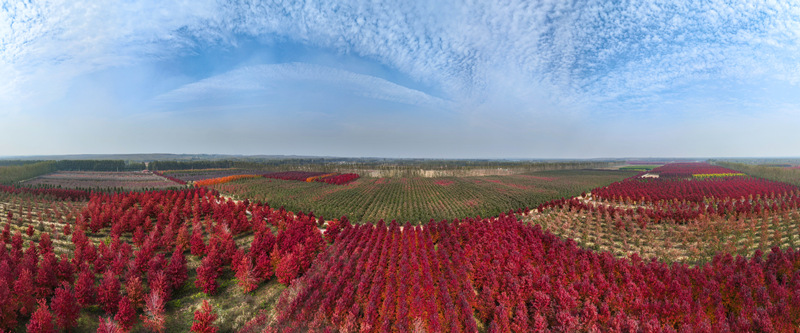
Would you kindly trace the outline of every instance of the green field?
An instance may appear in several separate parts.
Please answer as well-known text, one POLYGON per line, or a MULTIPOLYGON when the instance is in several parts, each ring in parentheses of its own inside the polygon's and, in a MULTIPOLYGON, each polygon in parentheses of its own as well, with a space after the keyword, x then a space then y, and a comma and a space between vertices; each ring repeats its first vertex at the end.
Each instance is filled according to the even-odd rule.
POLYGON ((380 219, 417 223, 433 219, 438 220, 482 216, 495 216, 502 212, 528 207, 532 208, 549 200, 574 196, 599 186, 603 186, 636 174, 628 171, 594 170, 558 170, 507 176, 416 178, 373 178, 363 177, 352 183, 340 186, 314 182, 310 183, 260 178, 241 180, 213 186, 222 193, 236 198, 264 201, 274 207, 284 206, 287 210, 313 212, 328 219, 346 215, 351 221, 374 222, 380 219))
POLYGON ((619 168, 619 170, 636 171, 649 171, 656 168, 662 166, 660 165, 629 165, 627 166, 623 166, 619 168))

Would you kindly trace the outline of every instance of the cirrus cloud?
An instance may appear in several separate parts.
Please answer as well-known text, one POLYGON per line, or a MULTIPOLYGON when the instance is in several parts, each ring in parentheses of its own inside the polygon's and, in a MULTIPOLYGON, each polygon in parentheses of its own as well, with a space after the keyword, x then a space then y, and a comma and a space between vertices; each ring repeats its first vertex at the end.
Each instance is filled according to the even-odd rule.
MULTIPOLYGON (((359 99, 399 104, 439 112, 461 114, 466 124, 491 124, 503 118, 550 120, 564 131, 581 131, 577 127, 553 120, 561 116, 571 119, 587 118, 582 125, 614 120, 624 127, 640 126, 665 114, 673 115, 673 129, 688 121, 706 121, 722 116, 735 128, 747 128, 752 123, 735 116, 769 113, 769 119, 793 120, 800 107, 800 5, 770 0, 621 2, 609 0, 563 1, 558 0, 486 2, 430 1, 370 2, 350 0, 294 1, 209 0, 189 1, 51 1, 6 1, 0 9, 0 108, 5 115, 39 110, 43 112, 73 112, 91 102, 93 89, 118 83, 93 79, 96 74, 120 69, 147 68, 153 72, 137 86, 125 86, 136 98, 103 97, 103 107, 112 104, 126 111, 154 107, 178 114, 215 95, 220 106, 279 92, 295 97, 320 90, 353 98, 331 99, 331 103, 350 103, 359 99), (311 51, 369 64, 363 72, 284 50, 286 44, 300 45, 311 51), (161 71, 166 63, 184 63, 205 55, 221 68, 217 72, 190 67, 161 71), (243 49, 253 40, 264 57, 224 57, 243 49), (76 103, 74 95, 89 97, 76 103)), ((514 138, 521 144, 543 138, 533 134, 514 138)), ((564 143, 565 149, 586 154, 573 143, 564 143)), ((709 138, 706 134, 695 133, 695 139, 709 138)), ((704 150, 714 153, 712 142, 704 150)), ((421 115, 420 122, 434 121, 421 115)), ((603 128, 591 130, 602 135, 603 128)))

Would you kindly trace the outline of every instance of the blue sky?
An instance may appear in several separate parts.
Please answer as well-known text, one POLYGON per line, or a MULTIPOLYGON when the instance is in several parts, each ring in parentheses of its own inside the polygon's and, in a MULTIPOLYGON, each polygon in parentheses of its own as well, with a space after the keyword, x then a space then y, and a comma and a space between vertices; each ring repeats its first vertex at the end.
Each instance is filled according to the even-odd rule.
POLYGON ((479 158, 543 158, 749 156, 800 156, 800 4, 793 1, 560 1, 269 1, 8 1, 0 9, 0 155, 169 152, 176 153, 273 154, 344 156, 479 158))

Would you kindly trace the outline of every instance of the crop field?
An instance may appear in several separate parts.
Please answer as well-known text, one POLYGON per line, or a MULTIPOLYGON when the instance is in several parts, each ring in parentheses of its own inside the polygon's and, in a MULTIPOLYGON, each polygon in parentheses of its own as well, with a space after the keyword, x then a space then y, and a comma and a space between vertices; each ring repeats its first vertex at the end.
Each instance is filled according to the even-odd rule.
POLYGON ((193 184, 196 187, 212 186, 213 185, 221 184, 241 179, 244 179, 261 177, 260 175, 246 174, 239 174, 237 175, 233 175, 221 177, 205 179, 194 181, 193 184))
POLYGON ((315 172, 290 171, 286 172, 276 172, 268 173, 263 175, 265 178, 311 182, 320 182, 337 185, 343 185, 353 181, 361 177, 357 174, 352 173, 342 174, 337 173, 315 172))
POLYGON ((112 172, 90 171, 58 171, 21 182, 21 186, 40 188, 55 188, 88 190, 117 191, 168 189, 173 189, 182 187, 182 185, 157 175, 151 173, 135 172, 112 172))
POLYGON ((660 166, 658 165, 647 165, 644 164, 640 165, 630 165, 622 166, 618 168, 619 170, 634 171, 650 171, 660 166))
POLYGON ((193 182, 195 181, 239 175, 263 174, 265 172, 259 170, 232 168, 216 168, 214 169, 205 169, 183 170, 171 170, 159 172, 159 174, 181 180, 185 182, 193 182))
MULTIPOLYGON (((135 332, 207 332, 199 327, 215 327, 221 332, 585 332, 795 332, 800 325, 800 199, 800 188, 747 175, 727 176, 730 172, 703 163, 662 168, 669 176, 648 179, 637 173, 616 171, 551 171, 512 176, 362 179, 343 185, 254 177, 211 186, 168 190, 109 193, 47 188, 0 187, 0 329, 15 332, 32 331, 48 322, 63 331, 90 332, 118 329, 135 332), (348 219, 325 219, 271 205, 255 199, 239 201, 227 199, 214 189, 251 189, 267 183, 324 203, 320 189, 371 198, 365 209, 398 198, 426 207, 424 198, 435 198, 446 215, 461 212, 446 207, 460 198, 457 190, 516 206, 520 197, 538 201, 533 210, 502 209, 492 217, 468 217, 419 225, 398 222, 350 223, 348 219), (727 174, 719 177, 699 177, 695 174, 727 174)), ((373 212, 376 216, 408 209, 393 206, 373 212)))
POLYGON ((313 211, 315 215, 332 218, 346 215, 351 221, 374 222, 380 220, 418 223, 428 221, 479 216, 495 216, 502 212, 536 206, 547 201, 563 197, 570 197, 592 188, 610 183, 636 174, 635 172, 613 171, 571 170, 567 171, 551 171, 509 176, 419 178, 361 178, 347 185, 331 186, 327 184, 256 178, 241 180, 213 186, 217 191, 241 199, 247 199, 265 202, 274 207, 283 207, 292 211, 313 211))
POLYGON ((565 207, 554 207, 524 218, 527 222, 540 225, 543 229, 565 238, 573 239, 579 246, 600 251, 606 251, 618 257, 625 257, 635 253, 645 258, 653 258, 667 262, 702 263, 710 261, 718 253, 729 253, 733 255, 752 256, 757 250, 766 253, 773 247, 786 248, 800 248, 800 210, 795 208, 780 212, 771 212, 767 211, 747 217, 734 217, 706 216, 685 224, 663 223, 639 223, 636 218, 630 215, 619 216, 597 211, 582 211, 565 207))
POLYGON ((674 164, 655 169, 669 175, 664 178, 633 177, 593 190, 588 194, 567 200, 556 200, 537 207, 538 213, 526 219, 532 223, 540 224, 544 229, 575 241, 585 247, 601 251, 608 251, 618 256, 625 256, 635 253, 647 258, 655 258, 671 262, 706 262, 719 252, 751 256, 757 251, 767 252, 772 247, 785 248, 800 246, 800 189, 793 185, 752 177, 747 175, 698 178, 698 174, 732 174, 733 170, 702 164, 674 164))
POLYGON ((3 228, 2 239, 6 244, 10 244, 12 236, 19 233, 20 239, 24 244, 34 241, 38 242, 43 234, 47 234, 56 254, 71 254, 73 249, 69 236, 76 219, 85 205, 85 201, 61 200, 49 195, 39 195, 10 193, 6 191, 0 191, 0 224, 3 228))
POLYGON ((243 178, 252 178, 257 176, 274 179, 291 180, 309 182, 321 182, 330 184, 341 185, 348 183, 359 178, 359 175, 350 173, 346 174, 322 172, 290 171, 278 172, 266 172, 258 170, 233 168, 221 168, 219 169, 175 170, 165 171, 156 173, 167 178, 180 182, 193 182, 199 186, 206 186, 228 182, 232 180, 243 178))
POLYGON ((214 178, 203 179, 194 181, 193 185, 197 187, 211 186, 215 185, 222 184, 241 179, 258 178, 262 178, 307 182, 316 182, 325 183, 333 185, 343 185, 351 182, 359 178, 359 175, 351 173, 345 174, 317 172, 310 172, 291 171, 287 172, 274 172, 261 175, 255 174, 238 174, 214 178))
POLYGON ((728 168, 736 170, 747 174, 753 176, 771 180, 790 184, 800 186, 800 168, 768 167, 753 165, 749 165, 734 163, 719 163, 728 168))

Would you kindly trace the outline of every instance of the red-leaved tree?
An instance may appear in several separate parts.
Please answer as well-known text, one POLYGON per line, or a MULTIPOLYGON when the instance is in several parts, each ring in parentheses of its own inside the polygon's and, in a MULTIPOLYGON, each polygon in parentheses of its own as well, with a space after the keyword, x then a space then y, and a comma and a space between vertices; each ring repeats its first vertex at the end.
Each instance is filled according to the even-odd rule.
POLYGON ((257 273, 259 281, 263 281, 268 280, 274 275, 274 270, 271 259, 270 252, 266 252, 259 255, 256 260, 256 265, 255 269, 257 273))
POLYGON ((120 299, 120 281, 110 270, 105 273, 102 281, 98 289, 98 302, 107 314, 112 314, 116 313, 118 304, 120 299))
POLYGON ((163 297, 162 292, 156 291, 151 291, 151 292, 146 299, 145 313, 141 316, 144 326, 149 330, 155 332, 163 332, 165 323, 164 308, 165 300, 163 297))
POLYGON ((128 297, 122 297, 118 304, 118 310, 114 318, 114 320, 118 322, 123 331, 129 331, 132 327, 136 320, 136 312, 131 302, 128 297))
POLYGON ((150 293, 157 293, 166 301, 171 293, 170 283, 166 275, 163 271, 160 271, 154 274, 153 274, 152 278, 148 281, 150 289, 150 293))
POLYGON ((200 257, 201 257, 207 254, 206 247, 200 227, 196 225, 193 230, 190 240, 190 248, 191 254, 200 257))
POLYGON ((46 301, 43 299, 38 299, 38 306, 37 310, 33 314, 29 322, 26 327, 27 332, 32 333, 54 333, 53 320, 52 315, 49 310, 46 301))
POLYGON ((70 285, 73 284, 75 278, 74 277, 75 270, 66 253, 62 253, 57 266, 56 273, 58 280, 69 283, 70 285))
POLYGON ((23 268, 14 284, 14 292, 13 294, 20 314, 25 315, 32 313, 36 303, 34 296, 35 295, 34 280, 31 271, 26 268, 23 268))
POLYGON ((203 300, 203 302, 200 310, 195 311, 194 316, 194 321, 191 327, 191 332, 202 333, 216 333, 218 329, 213 323, 217 318, 217 314, 213 312, 213 308, 207 300, 203 300))
POLYGON ((64 281, 61 286, 55 290, 55 294, 51 302, 52 308, 55 314, 58 326, 67 331, 74 327, 79 316, 80 307, 71 286, 64 281))
POLYGON ((145 293, 144 286, 139 276, 133 276, 127 280, 125 284, 125 292, 131 303, 134 308, 139 308, 144 304, 145 293))
POLYGON ((110 318, 102 318, 101 320, 100 318, 100 323, 96 333, 123 333, 123 331, 117 323, 115 322, 110 318))
POLYGON ((41 261, 40 266, 37 272, 36 282, 37 290, 37 296, 41 298, 49 298, 51 295, 58 282, 56 272, 58 261, 52 251, 43 253, 43 258, 41 261))
POLYGON ((255 270, 258 280, 262 281, 270 279, 274 272, 272 261, 270 256, 276 242, 276 238, 269 229, 264 226, 257 231, 250 248, 249 255, 250 259, 255 263, 255 270))
POLYGON ((176 247, 176 249, 170 258, 169 263, 167 267, 165 272, 170 284, 171 290, 177 290, 181 288, 187 280, 188 276, 187 274, 186 259, 180 247, 176 247))
POLYGON ((95 300, 96 291, 95 284, 95 277, 93 273, 89 267, 84 266, 80 272, 77 281, 75 285, 75 295, 78 301, 81 306, 88 306, 94 304, 95 300))
POLYGON ((247 293, 255 289, 258 285, 258 277, 254 267, 253 268, 252 260, 247 256, 242 256, 240 261, 236 267, 236 272, 235 277, 239 280, 238 284, 243 288, 243 292, 247 293))
POLYGON ((220 274, 222 270, 222 260, 221 255, 215 247, 212 247, 207 256, 201 260, 201 264, 197 269, 197 278, 195 281, 195 285, 203 290, 206 294, 211 295, 215 294, 218 287, 217 278, 220 274))
POLYGON ((300 274, 301 266, 300 258, 294 253, 288 253, 288 254, 279 259, 278 263, 275 270, 275 274, 278 280, 281 284, 288 285, 300 274))
POLYGON ((52 242, 49 233, 41 233, 40 236, 38 244, 40 249, 40 254, 52 253, 53 249, 52 246, 52 242))
MULTIPOLYGON (((9 288, 8 283, 5 279, 0 279, 0 330, 6 329, 11 330, 17 323, 15 310, 11 292, 9 288)), ((0 269, 8 267, 5 261, 3 261, 0 269)))
POLYGON ((182 251, 183 251, 189 248, 190 236, 188 229, 187 224, 183 224, 185 225, 181 226, 178 232, 175 242, 175 246, 182 251))

